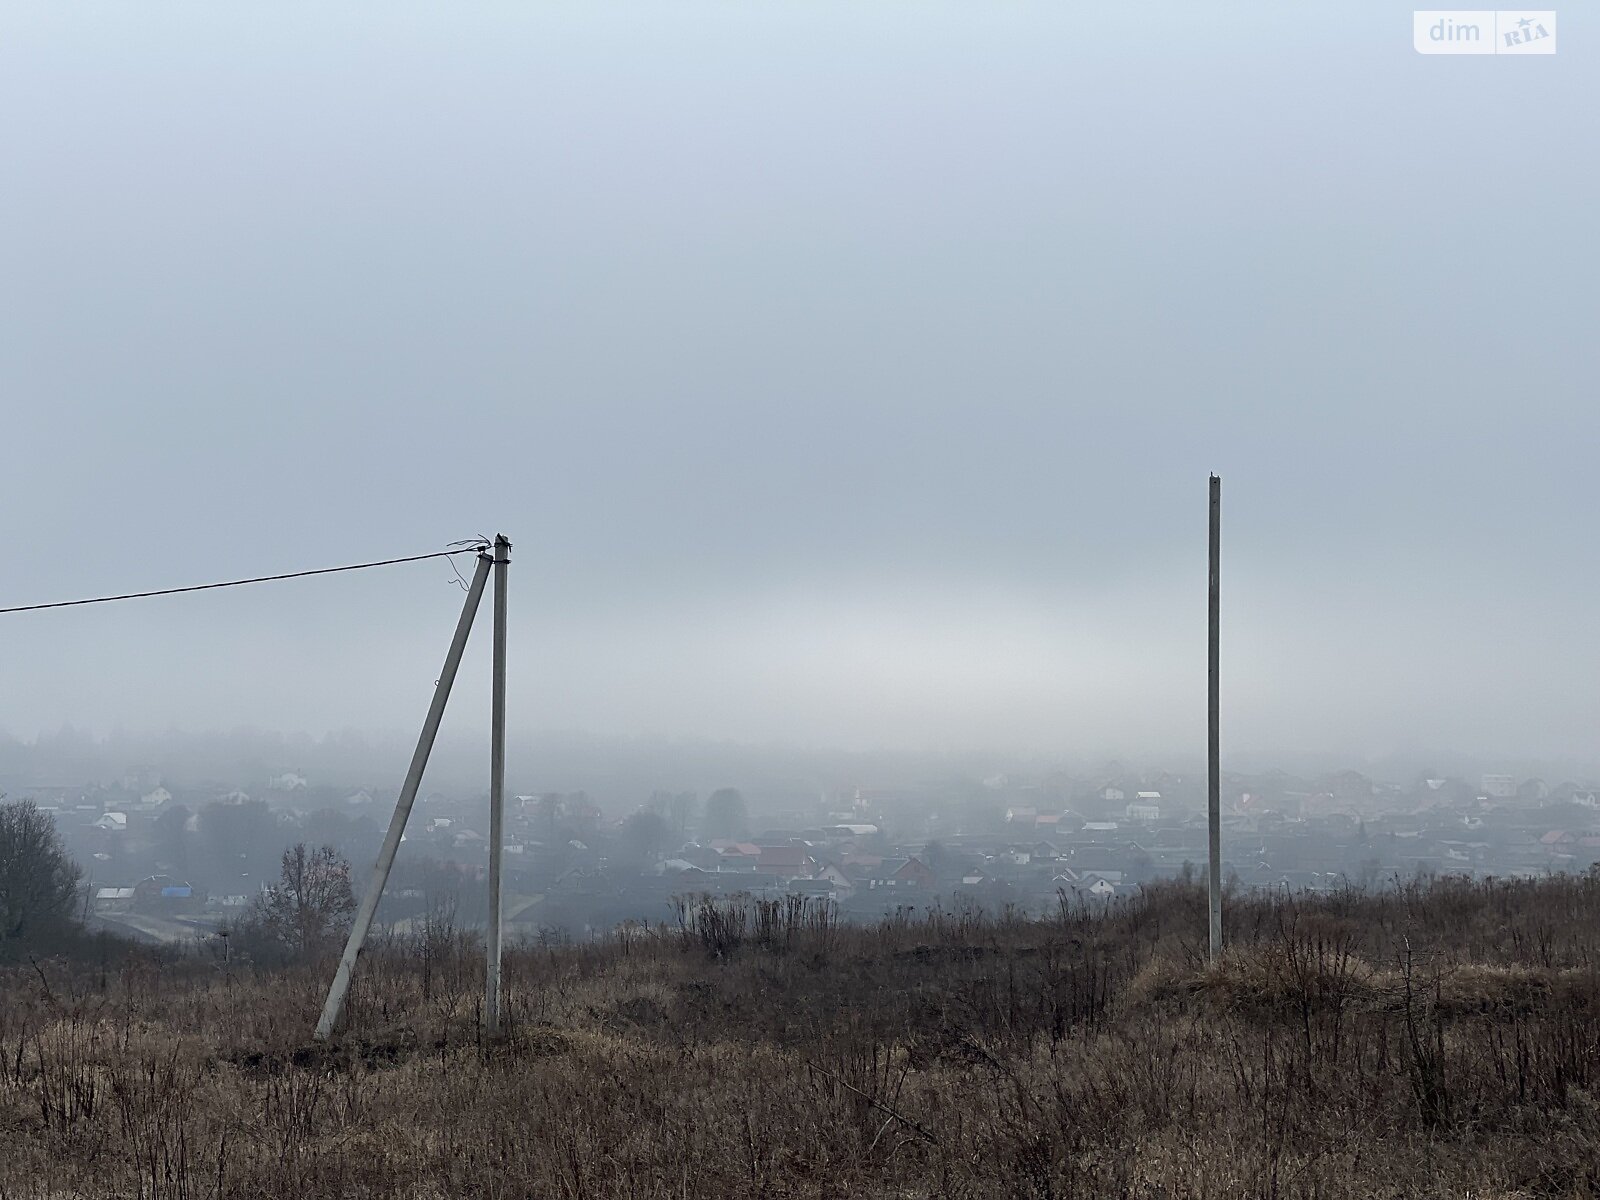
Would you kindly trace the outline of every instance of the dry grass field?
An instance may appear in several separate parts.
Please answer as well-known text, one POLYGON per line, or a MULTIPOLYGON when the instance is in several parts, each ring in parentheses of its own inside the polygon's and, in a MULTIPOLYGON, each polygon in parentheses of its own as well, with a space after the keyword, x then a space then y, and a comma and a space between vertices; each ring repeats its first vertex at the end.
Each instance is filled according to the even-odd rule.
POLYGON ((797 905, 686 905, 683 921, 589 945, 521 947, 507 957, 509 1036, 491 1044, 479 1031, 480 958, 471 941, 451 933, 377 946, 363 962, 343 1035, 329 1048, 308 1040, 332 963, 269 970, 201 955, 139 950, 105 961, 8 966, 0 983, 0 1189, 4 1197, 679 1197, 1589 1197, 1600 1195, 1600 875, 1519 883, 1441 882, 1307 899, 1240 897, 1230 905, 1231 952, 1217 970, 1204 967, 1204 896, 1183 885, 1162 886, 1101 911, 1066 904, 1051 921, 934 912, 852 929, 797 905))

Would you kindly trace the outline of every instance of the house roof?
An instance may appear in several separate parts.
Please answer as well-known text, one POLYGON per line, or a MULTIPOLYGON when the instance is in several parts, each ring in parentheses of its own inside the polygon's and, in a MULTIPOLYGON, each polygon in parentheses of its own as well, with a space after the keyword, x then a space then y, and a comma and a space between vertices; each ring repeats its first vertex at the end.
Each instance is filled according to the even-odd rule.
POLYGON ((789 890, 792 892, 808 894, 830 894, 836 890, 836 883, 831 879, 796 879, 789 882, 789 890))
POLYGON ((766 846, 759 849, 759 866, 765 868, 780 867, 793 867, 798 868, 804 866, 810 857, 807 848, 803 846, 766 846))
POLYGON ((1087 881, 1102 880, 1113 885, 1122 883, 1123 872, 1112 870, 1087 870, 1080 873, 1080 879, 1087 881))
POLYGON ((899 879, 917 870, 926 872, 930 869, 916 857, 897 857, 884 859, 873 865, 864 864, 852 865, 851 872, 856 879, 877 880, 899 879))

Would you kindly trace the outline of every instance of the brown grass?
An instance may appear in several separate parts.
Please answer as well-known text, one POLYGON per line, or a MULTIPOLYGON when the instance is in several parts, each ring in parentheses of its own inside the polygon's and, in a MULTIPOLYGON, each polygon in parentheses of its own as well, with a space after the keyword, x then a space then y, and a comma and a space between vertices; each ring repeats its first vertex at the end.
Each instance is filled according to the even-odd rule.
POLYGON ((563 1197, 1585 1197, 1600 1194, 1600 876, 1526 883, 1414 885, 1386 895, 1236 898, 1229 907, 1231 951, 1214 970, 1204 966, 1204 905, 1200 892, 1166 885, 1101 911, 1066 903, 1051 921, 941 911, 850 929, 803 905, 686 904, 675 922, 585 945, 517 948, 506 959, 510 1035, 491 1043, 479 1028, 480 949, 469 937, 380 944, 361 964, 344 1035, 330 1048, 308 1041, 331 969, 326 961, 269 972, 193 954, 140 952, 112 964, 8 969, 0 983, 0 1197, 534 1196, 563 1197))

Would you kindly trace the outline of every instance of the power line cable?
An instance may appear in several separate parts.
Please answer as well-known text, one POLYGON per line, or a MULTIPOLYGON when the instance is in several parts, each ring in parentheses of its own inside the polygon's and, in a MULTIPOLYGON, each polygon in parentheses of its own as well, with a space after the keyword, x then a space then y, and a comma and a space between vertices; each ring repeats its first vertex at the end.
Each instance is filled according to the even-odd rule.
POLYGON ((456 548, 425 554, 220 582, 82 599, 0 608, 0 615, 6 614, 104 603, 231 587, 367 569, 439 558, 450 558, 461 553, 480 552, 488 547, 486 542, 458 543, 456 548))

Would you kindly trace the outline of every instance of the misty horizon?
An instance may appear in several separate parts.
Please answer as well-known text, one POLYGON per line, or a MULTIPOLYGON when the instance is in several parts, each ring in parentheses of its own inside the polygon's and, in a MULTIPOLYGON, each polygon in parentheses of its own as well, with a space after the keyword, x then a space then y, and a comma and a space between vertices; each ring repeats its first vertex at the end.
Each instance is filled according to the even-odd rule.
MULTIPOLYGON (((1198 779, 1205 773, 1204 755, 1046 754, 1012 750, 924 750, 887 747, 844 747, 686 738, 618 737, 573 730, 517 731, 508 731, 508 786, 516 792, 589 792, 617 811, 626 811, 656 791, 685 789, 703 794, 727 785, 745 789, 755 797, 792 798, 864 788, 904 788, 1008 776, 1015 782, 1065 777, 1105 781, 1170 775, 1198 779)), ((114 784, 133 774, 186 787, 260 785, 282 772, 300 772, 316 788, 397 790, 415 744, 416 732, 343 730, 320 736, 255 729, 137 733, 123 728, 102 735, 67 727, 24 740, 0 728, 0 791, 24 797, 32 787, 114 784)), ((1281 774, 1316 779, 1354 770, 1384 784, 1410 784, 1423 777, 1459 778, 1475 785, 1482 775, 1588 783, 1600 776, 1596 762, 1578 757, 1543 759, 1447 750, 1366 758, 1322 751, 1224 757, 1224 776, 1243 778, 1281 774)), ((487 731, 442 733, 424 778, 424 790, 464 796, 479 794, 487 789, 487 731)))

